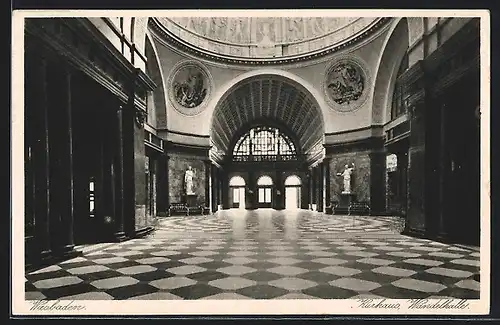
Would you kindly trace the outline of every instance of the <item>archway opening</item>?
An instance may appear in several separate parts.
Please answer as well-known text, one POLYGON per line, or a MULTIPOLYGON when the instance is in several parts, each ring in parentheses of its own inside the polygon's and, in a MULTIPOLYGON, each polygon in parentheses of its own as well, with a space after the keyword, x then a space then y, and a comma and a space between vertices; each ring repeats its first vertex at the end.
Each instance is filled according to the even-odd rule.
MULTIPOLYGON (((246 180, 245 207, 251 209, 267 207, 280 210, 285 208, 285 198, 284 175, 296 174, 302 179, 307 176, 308 168, 323 159, 324 125, 323 114, 317 101, 309 90, 298 81, 282 75, 266 73, 241 80, 226 91, 217 104, 212 117, 210 133, 212 161, 221 166, 223 182, 228 182, 228 192, 234 191, 229 183, 231 176, 240 175, 246 180), (262 183, 266 178, 259 179, 266 174, 272 182, 262 183)), ((224 207, 231 208, 236 204, 228 194, 222 197, 224 207)), ((297 207, 302 207, 301 203, 297 202, 297 207)), ((304 202, 309 200, 305 197, 304 202)))
POLYGON ((230 199, 232 207, 233 208, 245 209, 245 187, 246 183, 244 179, 240 176, 234 176, 230 179, 229 183, 230 191, 230 199))
POLYGON ((271 177, 267 175, 260 176, 257 182, 258 204, 259 209, 260 208, 271 208, 272 206, 272 199, 273 181, 271 177))
POLYGON ((290 210, 296 210, 300 208, 301 204, 301 184, 302 184, 301 180, 298 176, 294 175, 289 175, 286 179, 284 183, 285 191, 285 209, 290 210))

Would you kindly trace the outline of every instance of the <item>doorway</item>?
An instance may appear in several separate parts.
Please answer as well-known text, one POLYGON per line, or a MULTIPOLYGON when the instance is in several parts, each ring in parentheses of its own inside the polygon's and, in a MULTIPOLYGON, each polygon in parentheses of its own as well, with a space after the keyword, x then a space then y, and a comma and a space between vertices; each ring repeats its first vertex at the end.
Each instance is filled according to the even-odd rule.
POLYGON ((291 175, 286 178, 285 183, 285 209, 290 210, 296 210, 300 208, 301 204, 300 205, 301 199, 301 181, 299 177, 295 175, 291 175))
POLYGON ((258 202, 258 208, 271 208, 272 206, 272 193, 273 181, 271 177, 266 175, 264 175, 259 178, 257 182, 258 202))
POLYGON ((246 184, 244 179, 240 176, 235 176, 231 178, 229 183, 231 196, 232 196, 232 200, 231 200, 233 209, 234 208, 243 209, 245 209, 245 186, 246 184))

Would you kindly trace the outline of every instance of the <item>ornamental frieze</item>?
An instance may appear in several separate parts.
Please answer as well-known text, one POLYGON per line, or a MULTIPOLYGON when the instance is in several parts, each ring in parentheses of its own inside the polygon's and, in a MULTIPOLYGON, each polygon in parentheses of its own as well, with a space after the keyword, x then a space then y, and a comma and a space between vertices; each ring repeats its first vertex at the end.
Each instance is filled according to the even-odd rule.
POLYGON ((289 58, 308 55, 350 43, 356 39, 364 37, 375 31, 376 27, 384 23, 384 19, 373 17, 259 17, 165 17, 153 18, 156 23, 164 33, 186 45, 208 52, 215 56, 245 59, 289 58))

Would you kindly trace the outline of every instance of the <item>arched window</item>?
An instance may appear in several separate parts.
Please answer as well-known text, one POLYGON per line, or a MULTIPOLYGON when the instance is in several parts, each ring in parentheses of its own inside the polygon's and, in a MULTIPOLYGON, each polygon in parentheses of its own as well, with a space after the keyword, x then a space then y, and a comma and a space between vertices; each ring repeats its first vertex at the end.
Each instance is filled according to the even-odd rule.
POLYGON ((273 181, 271 177, 266 175, 264 175, 259 178, 257 182, 257 185, 262 186, 269 186, 273 185, 273 181))
POLYGON ((266 175, 260 176, 257 182, 258 190, 258 200, 259 204, 263 207, 268 206, 271 204, 272 198, 272 189, 273 181, 271 177, 266 175))
POLYGON ((240 176, 235 176, 231 178, 229 184, 231 186, 245 186, 245 180, 240 176))
MULTIPOLYGON (((403 95, 403 87, 402 83, 396 80, 395 86, 393 94, 391 112, 391 119, 395 119, 405 113, 407 108, 404 102, 403 95)), ((405 71, 407 70, 409 66, 408 60, 408 56, 409 55, 405 54, 400 65, 397 75, 397 79, 405 71)))
POLYGON ((299 177, 295 175, 290 175, 292 176, 287 177, 285 181, 285 186, 297 186, 301 185, 301 181, 299 177))
POLYGON ((277 160, 290 160, 295 158, 297 153, 296 148, 294 144, 289 137, 276 128, 260 126, 251 129, 246 133, 237 141, 233 151, 233 156, 234 160, 239 161, 258 160, 256 161, 277 160))

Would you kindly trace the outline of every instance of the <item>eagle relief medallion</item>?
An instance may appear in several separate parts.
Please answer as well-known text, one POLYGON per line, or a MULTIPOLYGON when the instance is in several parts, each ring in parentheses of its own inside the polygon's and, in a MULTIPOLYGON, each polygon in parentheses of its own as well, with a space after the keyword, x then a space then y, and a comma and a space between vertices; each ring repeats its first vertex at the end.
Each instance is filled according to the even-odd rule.
POLYGON ((327 100, 334 109, 341 112, 352 112, 361 106, 366 99, 368 92, 368 86, 369 84, 368 75, 366 71, 358 60, 354 60, 350 58, 344 58, 336 61, 327 70, 325 74, 324 89, 325 95, 327 100))
POLYGON ((191 116, 199 114, 205 107, 211 92, 212 83, 210 74, 206 68, 196 61, 182 61, 175 66, 169 78, 169 98, 175 109, 182 114, 191 116))

